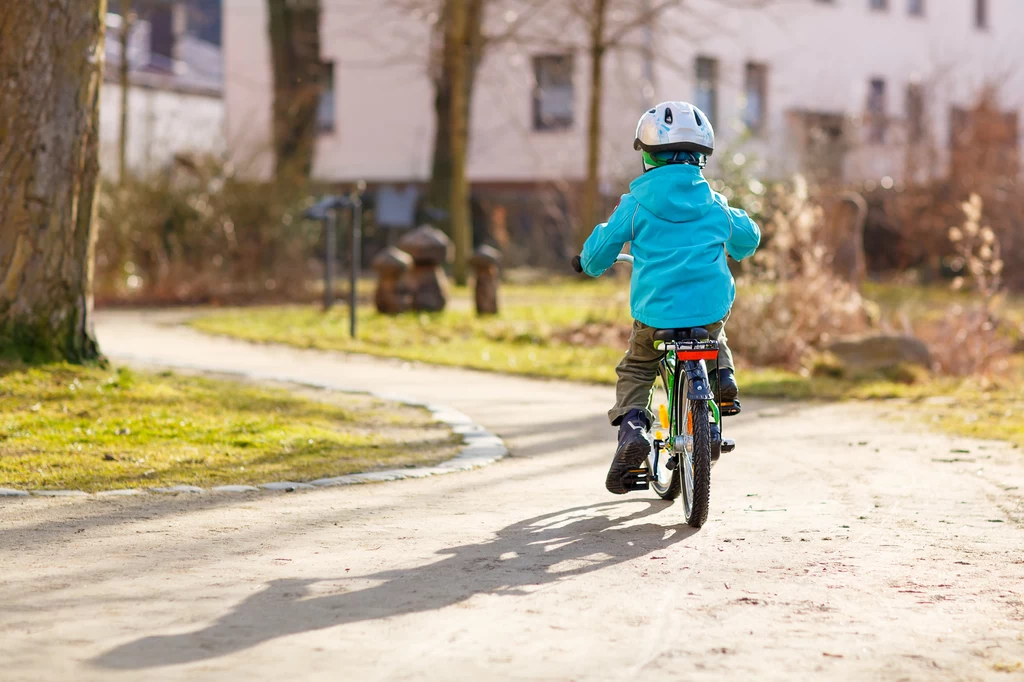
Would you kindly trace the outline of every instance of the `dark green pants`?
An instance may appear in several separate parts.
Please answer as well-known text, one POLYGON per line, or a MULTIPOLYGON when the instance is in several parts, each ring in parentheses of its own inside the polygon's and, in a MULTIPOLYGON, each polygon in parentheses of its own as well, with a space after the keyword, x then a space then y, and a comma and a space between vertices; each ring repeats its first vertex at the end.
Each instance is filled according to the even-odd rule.
MULTIPOLYGON (((627 413, 635 409, 645 411, 650 421, 649 407, 652 389, 658 373, 659 364, 665 353, 655 349, 653 336, 655 329, 639 322, 634 321, 628 348, 622 360, 617 367, 616 404, 608 413, 612 425, 616 426, 627 413)), ((733 360, 725 330, 725 325, 730 317, 728 313, 723 320, 705 327, 708 331, 711 339, 718 341, 720 348, 721 369, 734 369, 733 360)), ((709 371, 716 369, 716 363, 708 362, 709 371)))

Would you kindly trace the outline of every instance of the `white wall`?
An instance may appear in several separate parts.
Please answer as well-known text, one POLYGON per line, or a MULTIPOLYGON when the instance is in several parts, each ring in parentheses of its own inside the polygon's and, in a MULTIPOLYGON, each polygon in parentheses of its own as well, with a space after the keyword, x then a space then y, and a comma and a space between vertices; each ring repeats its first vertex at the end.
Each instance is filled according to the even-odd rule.
MULTIPOLYGON (((970 106, 986 83, 999 83, 1005 109, 1021 109, 1024 100, 1024 3, 1019 0, 990 0, 990 29, 974 28, 974 0, 926 0, 926 17, 909 17, 906 0, 890 0, 888 11, 870 11, 868 0, 834 0, 830 4, 813 0, 777 0, 776 4, 762 11, 734 10, 716 12, 714 25, 720 29, 682 39, 665 38, 665 47, 689 65, 699 53, 722 61, 723 95, 716 127, 726 145, 739 138, 744 66, 748 60, 769 64, 769 128, 752 146, 783 169, 792 169, 786 113, 795 109, 842 113, 853 118, 855 127, 866 108, 869 80, 882 77, 887 85, 887 115, 892 119, 886 145, 869 145, 865 131, 859 131, 861 146, 848 156, 846 169, 848 177, 862 178, 901 175, 903 152, 892 150, 903 141, 906 87, 912 82, 925 85, 927 113, 935 140, 944 149, 949 138, 949 114, 951 106, 970 106)), ((660 69, 659 98, 693 91, 691 76, 660 69)))
MULTIPOLYGON (((159 171, 169 165, 175 154, 187 152, 221 154, 225 151, 224 130, 224 103, 222 99, 205 95, 132 87, 129 93, 129 112, 127 158, 129 167, 134 173, 145 174, 159 171)), ((100 141, 101 171, 107 178, 116 178, 119 171, 118 158, 121 110, 121 89, 118 84, 104 83, 101 92, 100 115, 100 141)))
MULTIPOLYGON (((795 108, 840 113, 855 119, 864 112, 869 79, 880 76, 887 81, 889 114, 895 119, 891 140, 898 141, 906 84, 916 80, 928 85, 928 104, 936 140, 948 141, 948 115, 951 104, 967 106, 988 78, 1000 81, 1007 108, 1024 106, 1024 9, 1023 0, 990 0, 990 30, 979 31, 973 25, 973 0, 927 0, 926 18, 907 17, 907 0, 891 0, 887 13, 868 10, 868 0, 778 0, 769 8, 755 11, 731 8, 722 0, 701 0, 660 21, 654 44, 657 66, 653 93, 645 92, 640 51, 612 52, 606 59, 607 86, 604 101, 604 174, 611 180, 634 175, 638 167, 631 143, 636 119, 650 101, 693 98, 693 61, 698 54, 720 59, 719 117, 714 123, 725 148, 739 140, 744 64, 749 60, 769 64, 768 127, 763 137, 747 144, 781 173, 793 167, 786 113, 795 108)), ((335 61, 337 123, 334 133, 321 137, 314 168, 317 179, 387 181, 427 179, 434 131, 432 91, 427 62, 430 37, 428 16, 388 11, 386 3, 334 0, 324 5, 321 38, 324 58, 335 61)), ((559 50, 536 39, 529 48, 509 43, 489 52, 481 68, 474 97, 469 174, 474 181, 513 182, 579 178, 583 177, 588 63, 582 55, 576 55, 575 126, 568 131, 540 132, 531 130, 532 55, 559 50)), ((271 73, 264 2, 225 0, 225 66, 228 140, 233 157, 255 176, 267 178, 273 165, 270 150, 271 73)), ((849 177, 899 176, 902 155, 867 145, 846 159, 849 177)), ((555 40, 573 31, 563 17, 538 18, 555 40)))

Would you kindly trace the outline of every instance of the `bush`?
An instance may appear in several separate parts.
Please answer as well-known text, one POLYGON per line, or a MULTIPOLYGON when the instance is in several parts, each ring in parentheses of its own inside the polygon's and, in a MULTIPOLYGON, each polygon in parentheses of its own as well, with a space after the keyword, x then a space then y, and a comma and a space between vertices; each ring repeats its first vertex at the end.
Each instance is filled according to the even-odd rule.
POLYGON ((959 273, 950 286, 954 289, 972 289, 976 299, 969 305, 953 305, 943 319, 936 323, 918 323, 917 332, 930 346, 937 369, 949 375, 981 375, 1004 370, 1013 346, 1010 332, 1001 318, 1003 261, 1000 242, 992 228, 983 222, 984 203, 980 195, 974 194, 961 207, 965 218, 962 226, 949 228, 948 235, 957 252, 951 269, 959 273))
POLYGON ((190 303, 272 297, 304 296, 308 280, 319 275, 319 265, 314 258, 320 228, 301 219, 306 193, 305 188, 243 182, 233 176, 230 168, 215 160, 197 162, 180 161, 172 172, 143 179, 132 179, 122 187, 103 185, 99 201, 99 237, 97 245, 96 295, 99 302, 190 303))
POLYGON ((1016 117, 1000 110, 997 92, 986 88, 969 111, 959 111, 954 115, 955 134, 950 152, 948 176, 936 177, 931 174, 945 152, 937 147, 926 151, 932 162, 926 169, 907 168, 905 175, 918 181, 886 189, 874 188, 866 193, 871 209, 865 235, 870 268, 876 272, 919 267, 926 282, 942 277, 950 279, 959 274, 957 249, 949 237, 948 227, 961 221, 963 202, 975 194, 983 201, 988 227, 1002 245, 1002 259, 1006 262, 1004 283, 1011 289, 1024 290, 1024 187, 1022 183, 1016 117))
POLYGON ((854 286, 837 277, 831 269, 832 255, 826 248, 826 228, 821 207, 810 201, 807 183, 798 176, 791 186, 778 186, 773 190, 771 200, 776 209, 763 228, 763 246, 744 268, 740 280, 747 292, 737 298, 728 328, 734 351, 757 365, 780 365, 798 369, 808 352, 824 348, 835 337, 863 331, 870 327, 874 315, 872 306, 862 298, 854 286))

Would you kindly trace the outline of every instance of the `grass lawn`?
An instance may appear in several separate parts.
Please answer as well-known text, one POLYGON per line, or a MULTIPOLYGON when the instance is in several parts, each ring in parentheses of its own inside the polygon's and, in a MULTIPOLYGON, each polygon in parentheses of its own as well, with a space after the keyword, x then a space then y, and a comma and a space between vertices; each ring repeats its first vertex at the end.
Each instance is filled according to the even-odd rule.
MULTIPOLYGON (((368 307, 359 310, 359 339, 349 338, 347 309, 343 306, 325 314, 315 307, 291 306, 219 310, 194 319, 192 325, 202 331, 260 342, 276 342, 301 347, 353 352, 485 370, 600 383, 614 383, 614 368, 622 354, 629 325, 628 282, 625 278, 607 277, 597 280, 568 279, 539 284, 506 285, 502 290, 502 312, 497 318, 479 319, 472 313, 466 289, 455 289, 450 310, 442 314, 408 314, 396 317, 381 316, 368 307)), ((972 381, 926 379, 910 385, 873 377, 856 381, 804 376, 780 369, 739 367, 744 395, 806 399, 895 399, 946 429, 973 436, 1004 439, 1024 445, 1024 369, 1019 362, 1014 365, 1013 379, 996 400, 991 391, 972 381), (937 396, 956 396, 956 400, 933 400, 937 396)), ((938 288, 904 287, 869 284, 866 294, 878 302, 884 314, 912 308, 914 315, 937 315, 965 295, 938 288)), ((1016 320, 1024 309, 1019 301, 1013 301, 1008 313, 1016 320)))
POLYGON ((55 364, 29 367, 0 364, 0 486, 24 489, 78 489, 87 491, 182 484, 198 485, 251 484, 285 480, 301 481, 355 472, 438 462, 455 455, 458 442, 448 428, 433 421, 428 411, 393 405, 363 396, 352 396, 302 389, 288 390, 195 376, 55 364))
POLYGON ((325 314, 316 306, 282 306, 218 310, 191 321, 198 330, 260 342, 278 342, 300 347, 361 353, 484 370, 596 382, 614 382, 614 368, 624 350, 621 334, 629 332, 628 281, 609 278, 596 281, 569 280, 552 284, 507 286, 502 291, 504 304, 498 318, 477 318, 469 304, 469 293, 463 288, 455 290, 449 310, 436 314, 409 314, 393 317, 379 315, 370 307, 361 307, 358 313, 358 339, 349 337, 349 312, 343 304, 325 314), (589 325, 607 327, 614 322, 620 333, 616 339, 596 338, 584 344, 558 336, 567 330, 581 329, 589 325))

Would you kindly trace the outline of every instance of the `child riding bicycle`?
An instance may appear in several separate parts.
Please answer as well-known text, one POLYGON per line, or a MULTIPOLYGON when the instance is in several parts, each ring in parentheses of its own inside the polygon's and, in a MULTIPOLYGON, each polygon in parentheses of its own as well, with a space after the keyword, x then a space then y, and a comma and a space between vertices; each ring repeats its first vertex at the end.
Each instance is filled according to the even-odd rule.
POLYGON ((751 256, 760 243, 760 229, 743 210, 730 207, 722 195, 711 190, 701 171, 715 147, 713 127, 704 112, 686 102, 663 102, 643 115, 638 124, 633 148, 642 152, 644 173, 634 180, 607 222, 597 226, 585 244, 576 266, 595 278, 609 268, 627 241, 635 261, 631 283, 631 313, 634 321, 628 349, 617 369, 616 403, 609 413, 611 424, 619 427, 618 446, 606 480, 606 488, 615 495, 629 492, 623 477, 643 462, 651 450, 649 401, 663 352, 655 349, 653 335, 656 329, 704 327, 720 345, 720 372, 711 371, 712 382, 720 377, 719 394, 723 403, 733 402, 733 414, 739 410, 738 389, 725 329, 736 293, 735 284, 727 264, 726 254, 738 260, 751 256))

